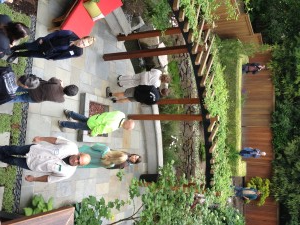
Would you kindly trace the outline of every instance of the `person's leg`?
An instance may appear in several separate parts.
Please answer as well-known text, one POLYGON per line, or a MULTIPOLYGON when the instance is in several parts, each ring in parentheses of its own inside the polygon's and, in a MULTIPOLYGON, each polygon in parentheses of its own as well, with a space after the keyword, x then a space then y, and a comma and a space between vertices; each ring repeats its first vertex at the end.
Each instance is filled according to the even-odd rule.
POLYGON ((16 52, 11 55, 11 56, 16 57, 28 57, 41 58, 45 58, 45 55, 40 51, 24 51, 20 52, 16 52))
POLYGON ((116 100, 115 101, 114 103, 125 103, 132 102, 127 98, 122 98, 124 99, 116 100))
POLYGON ((90 129, 87 125, 87 123, 83 122, 76 122, 64 121, 60 121, 59 124, 62 128, 63 127, 71 129, 86 130, 90 130, 90 129))
POLYGON ((117 93, 112 93, 112 96, 118 98, 125 98, 124 92, 115 92, 117 93))
POLYGON ((16 93, 24 92, 28 93, 28 89, 24 88, 20 86, 19 86, 16 91, 16 93))
POLYGON ((32 145, 28 145, 18 146, 14 145, 8 146, 9 145, 4 146, 0 146, 0 154, 4 154, 9 156, 12 155, 20 155, 24 156, 25 155, 29 152, 30 148, 33 145, 31 144, 32 145))
POLYGON ((89 119, 85 116, 81 114, 71 111, 68 112, 69 117, 75 120, 77 120, 83 122, 87 122, 88 120, 89 119))
POLYGON ((16 96, 16 97, 7 103, 15 103, 22 102, 35 103, 31 98, 28 93, 23 93, 25 94, 17 95, 16 96))
POLYGON ((20 158, 12 156, 8 156, 3 154, 0 154, 0 161, 1 161, 10 165, 14 165, 25 169, 30 170, 27 164, 26 159, 27 158, 20 158))
POLYGON ((39 39, 36 40, 32 42, 29 42, 25 43, 15 46, 14 46, 10 49, 14 51, 21 50, 37 51, 39 51, 39 39))

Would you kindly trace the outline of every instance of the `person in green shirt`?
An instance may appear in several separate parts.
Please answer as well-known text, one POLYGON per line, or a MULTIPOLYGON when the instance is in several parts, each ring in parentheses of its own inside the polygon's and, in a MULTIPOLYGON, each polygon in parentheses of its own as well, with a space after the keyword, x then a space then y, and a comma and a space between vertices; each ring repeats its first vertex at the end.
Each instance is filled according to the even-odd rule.
POLYGON ((126 119, 124 113, 120 111, 105 112, 101 114, 96 114, 88 118, 83 115, 65 109, 64 112, 65 115, 68 120, 73 119, 79 122, 63 121, 58 121, 59 128, 64 132, 63 128, 77 129, 82 130, 87 130, 91 131, 91 136, 97 136, 97 135, 110 133, 120 128, 121 127, 126 130, 131 130, 135 127, 135 122, 130 119, 126 119))
POLYGON ((96 168, 103 167, 109 169, 122 169, 127 166, 131 164, 137 164, 141 162, 142 161, 142 157, 140 155, 136 154, 131 154, 126 152, 120 151, 116 151, 112 150, 107 146, 105 144, 97 143, 96 144, 90 147, 91 146, 84 145, 78 149, 82 153, 90 154, 89 155, 91 156, 91 160, 89 164, 78 168, 96 168))

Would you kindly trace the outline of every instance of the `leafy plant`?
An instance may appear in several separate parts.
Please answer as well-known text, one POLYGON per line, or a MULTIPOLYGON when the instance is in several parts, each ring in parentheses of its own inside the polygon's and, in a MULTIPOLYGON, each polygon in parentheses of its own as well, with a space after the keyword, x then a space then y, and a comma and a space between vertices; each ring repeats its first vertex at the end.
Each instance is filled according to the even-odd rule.
POLYGON ((205 192, 205 203, 201 204, 197 204, 195 208, 191 209, 191 206, 195 203, 194 198, 196 192, 204 192, 203 187, 196 182, 190 183, 186 180, 184 176, 177 178, 174 172, 172 163, 164 166, 160 171, 160 177, 156 183, 143 183, 134 178, 129 188, 129 201, 117 200, 106 202, 103 197, 98 200, 93 196, 83 199, 82 202, 75 205, 75 224, 87 224, 92 225, 101 224, 104 219, 113 219, 112 209, 120 210, 120 207, 132 203, 134 207, 134 212, 129 216, 114 222, 109 223, 110 225, 119 223, 125 221, 131 221, 137 224, 147 225, 154 224, 203 224, 210 225, 237 224, 241 225, 244 224, 244 219, 238 212, 229 206, 227 206, 225 202, 221 202, 214 191, 207 189, 205 192), (134 199, 140 196, 142 202, 140 206, 136 209, 134 199), (216 205, 216 207, 211 206, 216 205))
POLYGON ((270 193, 270 181, 269 179, 265 179, 258 177, 253 177, 255 178, 251 178, 251 180, 247 183, 247 187, 255 188, 257 190, 261 192, 260 198, 259 199, 259 203, 258 201, 257 205, 260 206, 264 205, 265 201, 266 198, 269 197, 270 193))
POLYGON ((25 215, 28 216, 34 215, 39 213, 46 212, 53 210, 53 197, 51 197, 46 203, 42 195, 34 195, 34 196, 31 203, 32 207, 28 207, 24 208, 25 215))

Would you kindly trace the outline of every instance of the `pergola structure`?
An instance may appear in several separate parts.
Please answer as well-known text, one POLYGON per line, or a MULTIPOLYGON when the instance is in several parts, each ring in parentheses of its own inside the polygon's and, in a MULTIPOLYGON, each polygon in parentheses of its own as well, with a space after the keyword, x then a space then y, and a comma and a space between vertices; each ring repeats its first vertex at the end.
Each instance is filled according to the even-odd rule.
MULTIPOLYGON (((204 99, 207 94, 206 89, 211 87, 213 85, 214 75, 211 71, 214 58, 214 53, 212 52, 212 48, 215 38, 212 34, 213 25, 208 24, 200 17, 200 5, 197 9, 197 20, 202 22, 198 22, 198 38, 193 38, 193 29, 190 29, 190 24, 183 11, 179 6, 181 0, 168 0, 171 6, 174 14, 178 22, 178 27, 171 28, 164 31, 164 35, 182 34, 186 44, 185 45, 161 48, 154 49, 140 50, 135 51, 104 54, 103 57, 104 61, 127 59, 165 55, 189 53, 195 78, 198 95, 199 98, 177 99, 164 99, 159 101, 158 104, 199 104, 202 113, 198 115, 186 115, 162 114, 154 115, 150 114, 136 115, 129 115, 129 118, 137 120, 165 120, 188 121, 202 121, 204 132, 204 137, 206 153, 206 187, 213 185, 212 178, 213 174, 213 170, 211 170, 212 156, 212 152, 216 149, 217 141, 215 138, 219 128, 219 116, 211 117, 204 103, 204 99)), ((141 38, 161 36, 163 32, 155 30, 131 34, 127 36, 121 35, 117 37, 119 41, 128 40, 133 40, 141 38)), ((214 95, 214 91, 211 96, 212 98, 214 95)))

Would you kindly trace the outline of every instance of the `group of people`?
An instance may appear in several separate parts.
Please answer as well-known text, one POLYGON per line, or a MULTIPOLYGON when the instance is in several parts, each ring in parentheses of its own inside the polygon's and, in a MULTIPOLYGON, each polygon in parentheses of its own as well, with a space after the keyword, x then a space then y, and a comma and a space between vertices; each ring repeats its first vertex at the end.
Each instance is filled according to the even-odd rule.
MULTIPOLYGON (((141 155, 111 149, 106 145, 99 143, 92 146, 85 145, 78 148, 76 144, 62 137, 35 137, 32 144, 21 146, 0 146, 0 161, 37 172, 43 172, 44 176, 36 177, 29 175, 25 179, 30 182, 36 181, 41 182, 56 182, 71 177, 77 168, 92 168, 103 167, 109 169, 121 169, 131 164, 140 163, 142 159, 141 155)), ((22 23, 14 22, 6 15, 0 15, 0 59, 8 54, 7 62, 12 63, 17 57, 30 57, 43 58, 49 60, 61 60, 74 57, 80 57, 83 53, 83 48, 90 46, 95 41, 94 37, 79 38, 76 34, 68 30, 57 31, 36 39, 32 42, 27 42, 17 45, 20 40, 27 37, 30 33, 30 29, 22 23)), ((18 78, 9 65, 0 69, 0 104, 20 102, 38 103, 46 101, 61 103, 65 101, 65 96, 76 96, 80 89, 74 84, 65 86, 60 79, 53 77, 47 81, 32 74, 24 75, 18 78)), ((123 75, 118 76, 117 85, 127 87, 123 97, 120 93, 111 93, 108 86, 107 90, 107 98, 111 97, 113 102, 137 101, 149 105, 154 104, 163 96, 167 95, 170 78, 159 70, 153 70, 131 76, 123 75)), ((67 109, 63 110, 66 120, 58 120, 58 126, 63 132, 65 128, 87 130, 91 136, 95 136, 112 132, 120 128, 131 131, 135 125, 134 121, 126 118, 125 114, 120 111, 105 112, 87 117, 67 109)))
MULTIPOLYGON (((103 144, 98 143, 92 146, 83 145, 79 149, 76 144, 62 137, 35 137, 32 144, 21 146, 0 146, 0 161, 26 169, 45 174, 39 177, 28 175, 25 179, 30 182, 57 182, 72 176, 77 168, 94 168, 103 167, 109 169, 121 169, 131 164, 140 163, 142 159, 141 155, 114 150, 103 144)), ((17 57, 30 57, 43 58, 49 60, 60 60, 81 56, 84 48, 93 44, 96 38, 88 36, 80 39, 73 31, 65 30, 53 32, 32 42, 27 42, 16 45, 21 39, 27 37, 30 33, 30 29, 22 23, 13 21, 6 15, 0 15, 0 58, 8 55, 7 62, 11 64, 17 57)), ((54 77, 46 81, 32 74, 24 75, 17 78, 10 66, 0 68, 0 104, 20 102, 39 103, 45 101, 49 101, 61 103, 65 101, 64 95, 73 96, 77 95, 79 88, 75 85, 64 86, 61 80, 54 77)), ((170 77, 157 69, 153 69, 132 76, 126 75, 119 75, 117 79, 118 86, 127 88, 124 92, 112 92, 110 87, 106 87, 106 97, 111 99, 113 103, 122 103, 134 101, 149 105, 157 103, 161 98, 169 94, 170 77)), ((66 121, 58 120, 58 126, 63 132, 65 128, 73 129, 88 130, 91 136, 109 133, 121 128, 128 130, 134 129, 135 124, 133 120, 127 119, 124 113, 119 111, 106 112, 88 117, 66 109, 63 111, 66 121)), ((247 199, 255 199, 260 193, 254 189, 241 188, 235 187, 235 195, 247 199)), ((239 154, 245 158, 265 156, 267 154, 258 149, 244 148, 239 154)), ((265 67, 254 63, 243 65, 243 73, 251 72, 254 74, 265 67)))

